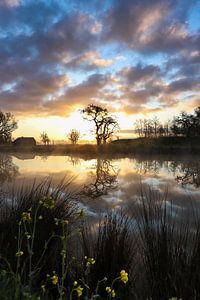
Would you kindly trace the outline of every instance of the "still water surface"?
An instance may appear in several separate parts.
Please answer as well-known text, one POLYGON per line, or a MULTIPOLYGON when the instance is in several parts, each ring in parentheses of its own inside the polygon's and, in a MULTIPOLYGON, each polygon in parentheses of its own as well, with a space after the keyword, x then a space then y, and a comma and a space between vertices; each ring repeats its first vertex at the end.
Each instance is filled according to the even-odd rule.
POLYGON ((138 202, 141 196, 141 187, 146 190, 150 185, 153 190, 162 194, 167 191, 167 199, 172 202, 174 207, 182 209, 187 209, 191 202, 200 207, 200 175, 200 157, 175 157, 168 159, 163 157, 147 159, 143 158, 103 159, 89 159, 85 160, 77 157, 63 156, 36 156, 27 154, 13 155, 0 154, 0 185, 2 191, 8 191, 13 184, 18 187, 31 184, 35 180, 38 182, 47 178, 52 178, 54 184, 58 183, 64 178, 65 182, 72 180, 70 187, 71 191, 81 192, 80 201, 90 214, 101 212, 130 205, 134 202, 138 202))

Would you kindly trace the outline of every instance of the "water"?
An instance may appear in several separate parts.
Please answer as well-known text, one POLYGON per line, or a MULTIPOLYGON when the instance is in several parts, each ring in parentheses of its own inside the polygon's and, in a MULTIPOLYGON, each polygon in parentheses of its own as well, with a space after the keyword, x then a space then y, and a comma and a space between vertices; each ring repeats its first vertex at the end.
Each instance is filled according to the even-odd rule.
POLYGON ((167 199, 177 209, 187 209, 193 202, 197 207, 200 200, 200 162, 199 157, 194 157, 188 156, 183 158, 179 157, 168 158, 160 157, 155 157, 148 159, 143 157, 137 158, 109 159, 89 159, 85 160, 77 157, 63 156, 36 156, 29 154, 22 154, 12 155, 0 154, 0 185, 2 191, 9 191, 11 186, 31 185, 35 179, 38 182, 47 178, 52 178, 53 184, 56 184, 63 180, 67 182, 71 180, 70 189, 74 192, 81 192, 80 202, 83 207, 91 214, 128 206, 134 203, 139 203, 141 198, 141 189, 147 191, 149 187, 157 193, 163 194, 167 194, 167 199))

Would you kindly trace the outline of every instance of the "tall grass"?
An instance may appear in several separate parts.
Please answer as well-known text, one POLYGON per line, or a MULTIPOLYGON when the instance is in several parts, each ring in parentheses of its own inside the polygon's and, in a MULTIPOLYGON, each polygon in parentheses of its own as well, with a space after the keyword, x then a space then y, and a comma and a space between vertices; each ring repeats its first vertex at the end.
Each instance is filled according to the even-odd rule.
MULTIPOLYGON (((100 278, 107 277, 111 283, 116 277, 120 270, 125 269, 131 275, 131 279, 125 289, 120 289, 121 297, 123 294, 123 299, 129 299, 131 290, 131 286, 130 281, 133 285, 135 279, 134 277, 134 273, 137 251, 136 252, 137 244, 136 237, 133 237, 131 232, 134 230, 134 223, 122 212, 120 213, 109 213, 102 218, 95 226, 95 228, 91 228, 88 224, 84 224, 82 232, 82 247, 84 255, 94 257, 96 261, 91 274, 91 285, 95 286, 100 278)), ((121 286, 117 286, 118 289, 121 286)))
POLYGON ((192 213, 186 214, 184 210, 174 207, 172 202, 167 202, 167 194, 161 196, 150 189, 148 192, 141 192, 141 205, 138 211, 137 223, 140 241, 139 246, 144 273, 143 280, 143 290, 146 298, 159 299, 168 299, 175 296, 185 299, 200 299, 200 283, 199 279, 200 255, 199 249, 200 243, 200 214, 191 209, 192 213))
MULTIPOLYGON (((33 292, 41 284, 38 284, 46 280, 46 274, 51 274, 53 269, 57 274, 61 274, 60 261, 61 241, 55 236, 60 236, 62 233, 62 228, 61 224, 56 225, 55 219, 66 219, 70 221, 69 226, 74 226, 73 215, 77 208, 74 200, 75 196, 70 193, 68 187, 69 184, 65 184, 62 182, 56 187, 52 185, 51 181, 47 180, 48 181, 37 184, 35 181, 32 186, 16 189, 12 191, 7 199, 2 199, 1 202, 0 229, 0 253, 3 260, 1 260, 1 268, 5 270, 7 263, 4 262, 7 261, 11 270, 16 270, 16 254, 18 250, 19 226, 23 213, 30 211, 33 218, 37 215, 36 226, 36 233, 34 239, 32 262, 32 265, 37 267, 34 274, 31 288, 33 292), (39 205, 39 201, 45 198, 53 199, 55 202, 55 206, 51 209, 47 209, 41 205, 39 205)), ((27 241, 25 237, 21 237, 21 248, 24 252, 23 259, 24 263, 21 267, 22 280, 24 285, 27 285, 29 280, 29 266, 28 262, 29 258, 29 254, 27 248, 27 241)), ((20 231, 24 231, 23 225, 21 227, 20 231)), ((29 231, 28 224, 27 227, 27 231, 29 231)))
POLYGON ((97 263, 93 269, 92 280, 96 283, 98 275, 109 274, 113 277, 123 265, 128 270, 131 278, 126 294, 127 299, 140 299, 167 300, 175 296, 184 300, 193 299, 200 299, 200 213, 191 206, 190 213, 175 207, 172 202, 167 201, 167 193, 161 195, 150 189, 147 191, 141 191, 141 198, 138 199, 139 205, 134 203, 131 208, 130 205, 126 213, 116 212, 113 214, 109 214, 102 220, 95 230, 85 225, 82 235, 83 239, 83 250, 86 255, 93 255, 96 259, 97 263))
POLYGON ((77 299, 78 295, 80 299, 111 299, 114 294, 116 299, 139 300, 167 300, 173 297, 177 297, 184 300, 200 300, 200 216, 198 211, 191 207, 188 214, 167 200, 167 193, 163 195, 154 192, 151 188, 147 191, 142 190, 140 198, 126 210, 109 212, 91 223, 88 219, 82 220, 82 212, 78 208, 74 200, 75 196, 69 192, 69 186, 62 183, 55 188, 50 181, 40 184, 35 184, 29 189, 24 188, 15 193, 8 199, 2 199, 1 204, 0 229, 0 299, 40 299, 77 299), (26 231, 27 227, 34 236, 34 244, 28 248, 26 231), (119 274, 124 269, 130 274, 128 283, 124 284, 119 274), (84 289, 79 295, 77 289, 72 283, 77 280, 84 289), (23 221, 23 212, 30 213, 32 218, 31 222, 23 221), (47 200, 50 204, 48 208, 43 204, 47 200), (19 251, 23 251, 23 256, 18 257, 19 251), (50 206, 53 199, 54 206, 50 206), (59 282, 53 283, 54 279, 59 282), (109 287, 113 293, 109 292, 109 287), (16 289, 20 290, 16 294, 16 289))

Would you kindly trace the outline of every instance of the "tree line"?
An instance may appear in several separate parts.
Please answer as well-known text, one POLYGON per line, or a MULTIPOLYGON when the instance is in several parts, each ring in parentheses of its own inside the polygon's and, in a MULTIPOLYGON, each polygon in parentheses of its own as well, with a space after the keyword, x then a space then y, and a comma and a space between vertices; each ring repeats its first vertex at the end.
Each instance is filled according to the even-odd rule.
MULTIPOLYGON (((185 112, 181 112, 179 116, 174 117, 173 120, 169 120, 163 123, 156 117, 149 119, 137 119, 134 124, 134 130, 136 134, 140 137, 145 137, 176 136, 195 137, 200 136, 200 107, 197 107, 192 115, 185 112)), ((107 109, 97 105, 91 104, 81 110, 82 117, 87 120, 93 124, 94 128, 93 133, 96 140, 97 145, 99 146, 108 142, 116 131, 119 130, 119 125, 116 117, 110 114, 107 109)), ((0 144, 10 143, 12 139, 12 135, 13 131, 17 129, 17 122, 14 117, 10 112, 6 113, 0 112, 0 144)), ((77 129, 72 129, 67 135, 69 140, 72 144, 76 144, 80 138, 80 133, 77 129)), ((41 140, 44 145, 49 145, 50 139, 46 132, 42 132, 40 136, 41 140)))
POLYGON ((134 130, 136 134, 140 137, 151 137, 172 136, 176 136, 195 137, 200 136, 200 107, 199 107, 195 109, 193 114, 189 114, 185 112, 181 112, 180 115, 175 117, 171 120, 167 120, 167 121, 163 123, 156 117, 145 119, 137 119, 134 124, 134 130))

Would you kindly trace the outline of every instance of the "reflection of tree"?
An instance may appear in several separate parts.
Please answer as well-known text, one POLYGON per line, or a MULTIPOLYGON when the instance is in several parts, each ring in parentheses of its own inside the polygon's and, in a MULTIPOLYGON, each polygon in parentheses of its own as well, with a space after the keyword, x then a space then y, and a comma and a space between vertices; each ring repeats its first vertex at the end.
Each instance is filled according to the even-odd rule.
POLYGON ((191 161, 187 162, 183 162, 178 164, 174 164, 173 166, 173 170, 176 175, 176 180, 182 184, 183 185, 184 185, 188 184, 193 185, 197 188, 200 187, 200 161, 191 161))
POLYGON ((156 160, 139 160, 141 161, 136 161, 136 165, 135 167, 138 173, 141 174, 146 175, 144 174, 153 173, 155 175, 159 173, 159 171, 163 164, 163 162, 156 160))
POLYGON ((95 168, 96 172, 91 174, 94 178, 94 182, 84 186, 83 193, 85 195, 94 198, 107 194, 109 190, 117 187, 117 179, 118 171, 115 166, 113 166, 109 160, 103 160, 99 158, 97 158, 97 162, 95 168))
POLYGON ((0 157, 0 184, 2 184, 7 181, 7 182, 10 181, 15 178, 16 175, 18 175, 18 168, 12 161, 12 157, 5 154, 1 154, 0 157))
POLYGON ((69 160, 72 165, 74 166, 80 164, 80 158, 76 157, 74 157, 70 156, 69 160))

